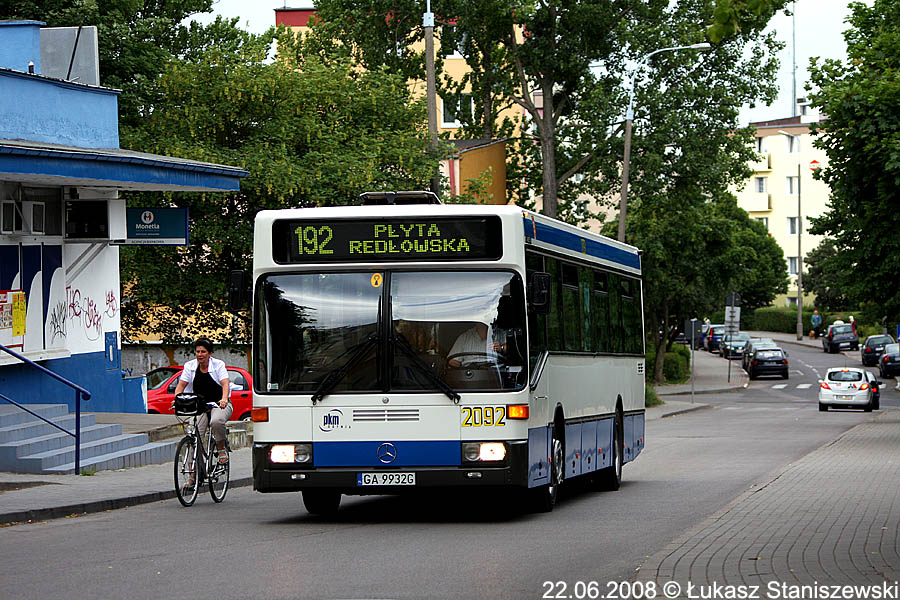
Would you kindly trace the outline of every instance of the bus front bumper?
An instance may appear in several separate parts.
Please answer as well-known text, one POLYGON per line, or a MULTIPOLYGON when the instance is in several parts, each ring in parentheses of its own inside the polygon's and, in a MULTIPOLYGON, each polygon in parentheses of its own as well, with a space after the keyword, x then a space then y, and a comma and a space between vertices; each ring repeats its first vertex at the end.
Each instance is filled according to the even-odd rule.
POLYGON ((349 467, 298 467, 294 465, 274 464, 268 460, 271 444, 255 443, 253 447, 253 486, 256 491, 265 493, 292 492, 310 489, 329 489, 352 495, 389 494, 406 493, 425 488, 458 488, 528 486, 528 446, 526 441, 509 443, 506 458, 497 464, 477 462, 442 467, 423 466, 395 468, 349 467), (376 472, 405 473, 415 473, 415 485, 393 486, 358 486, 359 474, 376 472))

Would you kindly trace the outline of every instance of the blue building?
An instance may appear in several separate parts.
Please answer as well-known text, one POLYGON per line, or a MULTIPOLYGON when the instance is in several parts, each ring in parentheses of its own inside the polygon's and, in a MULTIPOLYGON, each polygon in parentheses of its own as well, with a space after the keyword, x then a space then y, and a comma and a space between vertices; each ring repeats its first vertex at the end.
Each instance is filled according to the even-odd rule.
MULTIPOLYGON (((239 180, 248 173, 238 168, 120 149, 118 131, 118 91, 97 86, 96 59, 91 60, 91 38, 96 49, 96 28, 87 28, 76 37, 34 21, 0 21, 0 343, 89 390, 93 397, 81 409, 96 412, 145 412, 141 391, 128 384, 121 369, 119 245, 127 239, 125 201, 119 198, 119 190, 225 192, 239 190, 239 180), (86 53, 88 66, 75 82, 69 57, 86 53), (47 73, 64 73, 56 78, 42 74, 42 55, 47 73), (57 51, 69 42, 69 50, 57 51)), ((0 393, 20 403, 66 403, 74 410, 72 391, 0 350, 0 393)))

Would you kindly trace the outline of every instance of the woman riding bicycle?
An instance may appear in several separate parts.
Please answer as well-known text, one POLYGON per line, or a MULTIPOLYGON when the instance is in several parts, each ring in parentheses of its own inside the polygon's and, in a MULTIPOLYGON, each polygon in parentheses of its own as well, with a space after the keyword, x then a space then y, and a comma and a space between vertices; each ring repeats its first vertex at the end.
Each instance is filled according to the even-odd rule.
POLYGON ((228 463, 228 454, 226 448, 226 423, 232 415, 233 407, 230 402, 228 373, 224 362, 212 357, 213 345, 207 338, 199 338, 194 343, 196 358, 186 362, 174 394, 178 395, 183 392, 194 393, 202 397, 207 402, 218 402, 218 406, 214 408, 208 413, 204 412, 198 419, 198 429, 201 436, 205 433, 208 422, 217 445, 219 464, 228 463))

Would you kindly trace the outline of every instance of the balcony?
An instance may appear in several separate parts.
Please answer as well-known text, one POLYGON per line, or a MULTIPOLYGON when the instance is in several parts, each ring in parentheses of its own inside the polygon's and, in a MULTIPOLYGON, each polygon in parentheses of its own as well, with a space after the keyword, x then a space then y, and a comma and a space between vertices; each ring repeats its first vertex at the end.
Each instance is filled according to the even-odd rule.
POLYGON ((771 164, 772 162, 770 153, 766 152, 762 152, 759 159, 754 161, 750 161, 749 165, 752 170, 756 172, 760 172, 771 171, 772 168, 771 164))
POLYGON ((770 193, 764 192, 750 192, 742 195, 740 204, 742 208, 748 212, 757 212, 770 211, 772 207, 772 198, 770 193))

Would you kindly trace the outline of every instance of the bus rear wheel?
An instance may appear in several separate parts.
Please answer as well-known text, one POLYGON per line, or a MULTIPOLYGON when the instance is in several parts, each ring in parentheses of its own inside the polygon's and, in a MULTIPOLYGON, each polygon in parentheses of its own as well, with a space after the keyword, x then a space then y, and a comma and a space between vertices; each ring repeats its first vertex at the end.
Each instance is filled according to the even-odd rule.
POLYGON ((611 466, 600 471, 597 476, 598 488, 609 491, 615 491, 619 489, 621 483, 623 463, 623 433, 622 416, 621 411, 617 410, 615 416, 613 426, 612 462, 611 466))
POLYGON ((321 516, 330 516, 337 513, 341 500, 341 493, 330 490, 306 490, 302 492, 304 508, 311 514, 321 516))

